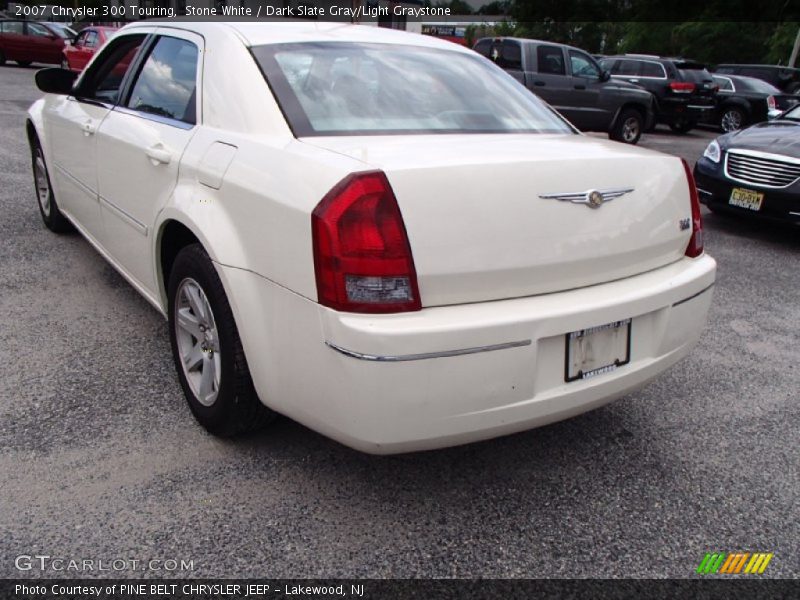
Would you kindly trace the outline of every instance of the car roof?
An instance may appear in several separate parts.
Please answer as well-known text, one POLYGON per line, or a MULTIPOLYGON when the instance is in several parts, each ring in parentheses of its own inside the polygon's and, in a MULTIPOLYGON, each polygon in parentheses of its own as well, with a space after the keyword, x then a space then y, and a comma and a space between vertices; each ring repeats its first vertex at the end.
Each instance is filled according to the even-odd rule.
POLYGON ((128 25, 123 29, 130 30, 144 26, 167 26, 201 34, 224 30, 232 31, 248 46, 255 46, 271 44, 311 42, 351 42, 410 45, 437 48, 453 51, 473 54, 470 49, 434 37, 386 28, 333 22, 296 22, 292 20, 270 22, 258 21, 246 21, 224 22, 220 21, 206 22, 195 21, 190 18, 180 18, 165 20, 157 19, 138 22, 128 25))

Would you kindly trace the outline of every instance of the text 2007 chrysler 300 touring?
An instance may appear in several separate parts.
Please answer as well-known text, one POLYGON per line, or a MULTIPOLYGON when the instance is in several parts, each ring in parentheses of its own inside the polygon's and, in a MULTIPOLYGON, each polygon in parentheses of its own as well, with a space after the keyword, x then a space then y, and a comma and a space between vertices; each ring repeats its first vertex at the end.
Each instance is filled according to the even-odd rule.
POLYGON ((47 94, 30 108, 27 126, 40 209, 46 225, 56 232, 74 225, 168 320, 177 373, 194 415, 212 433, 230 434, 263 424, 279 412, 366 453, 388 453, 441 447, 510 433, 575 415, 635 389, 686 355, 699 337, 710 305, 716 263, 703 252, 699 205, 691 174, 680 159, 581 135, 511 77, 474 52, 427 37, 375 28, 336 24, 194 23, 135 23, 120 31, 78 77, 55 68, 37 73, 37 84, 47 94))

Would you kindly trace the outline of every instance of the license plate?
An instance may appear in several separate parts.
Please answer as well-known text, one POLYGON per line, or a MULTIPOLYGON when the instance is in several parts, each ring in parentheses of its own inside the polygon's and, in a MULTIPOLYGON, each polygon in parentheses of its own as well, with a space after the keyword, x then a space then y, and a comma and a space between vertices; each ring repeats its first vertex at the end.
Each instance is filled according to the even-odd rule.
POLYGON ((631 318, 595 327, 569 333, 566 337, 565 381, 584 380, 611 372, 630 362, 631 328, 631 318))
POLYGON ((760 211, 764 197, 764 193, 742 188, 733 188, 731 194, 729 201, 729 204, 738 207, 755 211, 760 211))

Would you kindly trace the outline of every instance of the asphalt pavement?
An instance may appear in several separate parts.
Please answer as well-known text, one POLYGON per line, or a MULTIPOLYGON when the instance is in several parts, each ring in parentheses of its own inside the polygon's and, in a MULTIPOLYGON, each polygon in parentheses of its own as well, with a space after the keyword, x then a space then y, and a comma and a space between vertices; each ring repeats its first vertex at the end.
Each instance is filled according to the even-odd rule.
MULTIPOLYGON (((216 440, 196 425, 182 396, 171 361, 166 323, 78 234, 54 235, 43 227, 36 206, 24 128, 24 110, 38 95, 33 83, 34 69, 0 66, 0 577, 114 576, 279 577, 691 577, 706 551, 758 551, 775 553, 764 577, 800 577, 798 521, 800 392, 800 230, 749 223, 705 213, 706 250, 719 261, 718 280, 708 327, 692 355, 637 393, 577 418, 501 439, 438 451, 390 457, 367 456, 346 448, 283 417, 263 432, 231 441, 216 440), (39 554, 63 559, 192 561, 191 569, 95 571, 18 570, 18 557, 39 554)), ((640 144, 695 160, 714 134, 704 130, 680 137, 660 128, 640 144)))

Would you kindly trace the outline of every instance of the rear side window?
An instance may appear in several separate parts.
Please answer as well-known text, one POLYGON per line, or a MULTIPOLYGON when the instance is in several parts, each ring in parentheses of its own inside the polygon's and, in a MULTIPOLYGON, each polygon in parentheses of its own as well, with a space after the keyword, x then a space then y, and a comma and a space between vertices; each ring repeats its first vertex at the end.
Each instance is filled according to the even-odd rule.
POLYGON ((544 45, 537 46, 537 54, 538 72, 544 74, 566 75, 563 53, 560 47, 544 45))
POLYGON ((618 60, 612 72, 613 75, 628 76, 638 76, 640 73, 640 65, 639 61, 624 59, 618 60))
POLYGON ((194 44, 186 40, 169 37, 160 37, 145 61, 131 92, 127 105, 131 109, 193 124, 195 123, 195 93, 198 56, 198 49, 194 44))
POLYGON ((3 33, 16 34, 23 35, 23 22, 19 21, 8 21, 2 23, 2 29, 3 33))
POLYGON ((666 73, 664 67, 660 63, 648 61, 641 61, 641 71, 640 76, 646 77, 661 78, 666 78, 666 73))

